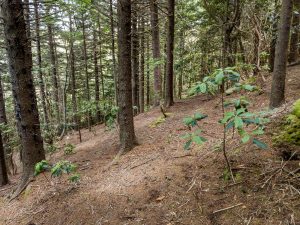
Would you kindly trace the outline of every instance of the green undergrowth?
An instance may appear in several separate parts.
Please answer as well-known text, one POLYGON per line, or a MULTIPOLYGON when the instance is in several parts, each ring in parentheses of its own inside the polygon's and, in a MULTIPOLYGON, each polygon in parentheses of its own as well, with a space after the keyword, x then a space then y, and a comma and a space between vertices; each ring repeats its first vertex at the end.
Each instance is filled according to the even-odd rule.
POLYGON ((275 135, 274 134, 273 140, 276 145, 286 144, 290 144, 300 146, 300 99, 299 99, 294 103, 292 113, 288 115, 285 117, 284 122, 280 128, 280 132, 275 135))

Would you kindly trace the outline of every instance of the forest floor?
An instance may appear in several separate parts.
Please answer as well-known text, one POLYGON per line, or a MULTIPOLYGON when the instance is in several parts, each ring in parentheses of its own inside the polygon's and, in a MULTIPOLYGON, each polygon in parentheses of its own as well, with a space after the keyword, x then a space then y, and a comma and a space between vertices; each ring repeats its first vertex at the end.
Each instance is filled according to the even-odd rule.
MULTIPOLYGON (((62 178, 51 185, 42 175, 36 178, 18 199, 9 202, 5 197, 11 192, 12 188, 0 189, 0 225, 24 225, 28 224, 45 225, 152 225, 205 225, 266 224, 300 224, 300 184, 294 183, 295 179, 289 177, 285 171, 292 171, 299 166, 299 160, 283 161, 276 148, 272 147, 272 134, 276 131, 282 109, 273 115, 273 122, 269 125, 263 139, 271 147, 267 150, 261 150, 251 145, 242 146, 235 140, 229 140, 228 152, 233 169, 239 180, 235 184, 230 180, 225 180, 223 174, 226 167, 221 150, 222 128, 217 122, 221 115, 220 97, 200 96, 178 102, 168 110, 170 115, 162 124, 153 125, 162 114, 158 108, 135 117, 135 128, 139 144, 130 152, 124 155, 114 164, 108 167, 118 152, 118 137, 117 130, 107 130, 103 125, 93 127, 93 132, 83 131, 83 142, 79 143, 77 134, 69 134, 60 144, 72 143, 76 145, 75 153, 66 157, 61 150, 48 158, 52 163, 63 158, 77 164, 81 179, 80 184, 72 185, 62 178), (200 112, 209 116, 201 125, 208 142, 201 146, 195 146, 188 152, 183 150, 185 141, 180 137, 188 132, 181 119, 195 113, 200 112)), ((287 105, 291 105, 294 100, 300 98, 300 67, 289 67, 287 83, 287 105)), ((270 75, 265 74, 267 81, 262 93, 253 93, 248 96, 254 105, 253 109, 257 111, 267 109, 270 91, 270 75)), ((16 178, 12 178, 13 183, 17 182, 16 178)))

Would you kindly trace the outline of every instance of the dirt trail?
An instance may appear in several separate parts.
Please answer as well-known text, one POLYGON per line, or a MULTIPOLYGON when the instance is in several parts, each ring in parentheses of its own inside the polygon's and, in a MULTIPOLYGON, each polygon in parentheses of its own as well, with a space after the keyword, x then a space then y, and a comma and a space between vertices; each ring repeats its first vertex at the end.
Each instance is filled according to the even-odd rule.
MULTIPOLYGON (((50 157, 50 161, 55 161, 59 158, 64 158, 78 164, 82 182, 77 186, 72 186, 61 180, 54 187, 48 184, 42 176, 38 177, 36 181, 32 182, 19 200, 15 200, 9 203, 4 197, 10 190, 0 192, 0 225, 25 225, 32 222, 38 225, 86 225, 99 224, 119 225, 123 224, 142 225, 168 225, 183 224, 188 225, 217 224, 289 224, 292 218, 300 225, 299 205, 295 202, 291 202, 297 206, 286 206, 279 193, 258 187, 261 172, 269 162, 277 160, 274 150, 262 151, 252 146, 236 147, 236 143, 231 143, 230 158, 235 170, 239 171, 242 181, 235 185, 225 182, 222 176, 225 166, 220 149, 222 130, 217 121, 220 117, 220 100, 217 96, 210 100, 205 96, 199 96, 191 99, 177 102, 169 111, 171 115, 162 123, 154 127, 149 126, 161 116, 160 109, 155 109, 135 117, 135 127, 139 144, 132 151, 121 157, 117 164, 105 169, 114 158, 118 150, 118 136, 116 130, 108 130, 102 125, 93 128, 93 133, 83 130, 83 143, 79 143, 76 134, 70 135, 60 143, 71 143, 76 144, 75 154, 65 157, 61 151, 50 157), (186 116, 194 114, 196 111, 210 115, 201 125, 209 142, 200 147, 196 145, 189 153, 183 150, 184 140, 180 137, 188 131, 181 121, 186 116), (212 213, 217 210, 227 208, 232 206, 237 206, 219 213, 212 213)), ((287 96, 289 102, 300 97, 300 67, 293 67, 289 69, 287 96)), ((266 85, 265 92, 259 96, 256 92, 248 97, 255 102, 254 109, 261 110, 268 106, 269 85, 266 85)), ((266 137, 266 141, 270 142, 270 138, 266 137)))

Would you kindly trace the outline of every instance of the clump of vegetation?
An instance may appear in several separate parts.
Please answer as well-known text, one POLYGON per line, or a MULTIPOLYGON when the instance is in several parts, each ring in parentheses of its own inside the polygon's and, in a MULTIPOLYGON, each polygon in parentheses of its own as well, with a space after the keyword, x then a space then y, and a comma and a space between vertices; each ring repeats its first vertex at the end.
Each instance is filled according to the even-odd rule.
POLYGON ((294 103, 293 109, 291 114, 286 117, 283 125, 280 130, 282 131, 279 134, 275 135, 273 139, 275 143, 275 144, 279 145, 284 144, 289 144, 293 145, 300 146, 300 99, 294 103))
POLYGON ((65 145, 64 150, 64 154, 66 155, 70 155, 74 153, 75 146, 73 144, 69 143, 65 145))
POLYGON ((42 160, 42 161, 36 164, 35 167, 35 171, 34 175, 37 176, 40 174, 43 174, 46 179, 49 183, 51 183, 45 173, 50 172, 51 176, 51 178, 54 177, 60 177, 64 174, 70 175, 71 176, 67 179, 71 182, 74 183, 78 183, 80 179, 80 175, 76 173, 77 167, 76 165, 68 161, 60 161, 53 165, 52 165, 46 160, 42 160))
MULTIPOLYGON (((192 89, 192 93, 197 94, 202 93, 209 94, 213 94, 212 89, 206 88, 209 86, 214 86, 213 90, 220 90, 221 94, 221 112, 222 118, 218 121, 223 127, 222 151, 227 165, 227 169, 230 174, 233 181, 235 181, 234 175, 232 172, 230 163, 227 154, 227 147, 228 131, 232 130, 232 138, 234 138, 237 132, 242 144, 251 143, 262 149, 266 149, 268 148, 266 144, 258 139, 257 136, 264 134, 264 125, 269 121, 260 114, 251 113, 248 108, 250 102, 243 96, 238 97, 240 98, 227 100, 226 102, 225 95, 230 95, 234 93, 240 93, 243 91, 254 91, 258 88, 249 84, 244 83, 240 83, 240 74, 233 70, 234 68, 217 69, 213 74, 203 79, 203 83, 199 83, 192 89), (227 109, 231 106, 231 110, 227 109)), ((204 137, 200 136, 201 130, 197 129, 191 133, 186 134, 184 137, 187 141, 184 147, 187 151, 193 142, 197 144, 203 144, 206 140, 204 137)), ((204 119, 208 116, 196 112, 194 116, 185 118, 184 122, 192 131, 192 127, 196 127, 200 128, 197 121, 204 119)))

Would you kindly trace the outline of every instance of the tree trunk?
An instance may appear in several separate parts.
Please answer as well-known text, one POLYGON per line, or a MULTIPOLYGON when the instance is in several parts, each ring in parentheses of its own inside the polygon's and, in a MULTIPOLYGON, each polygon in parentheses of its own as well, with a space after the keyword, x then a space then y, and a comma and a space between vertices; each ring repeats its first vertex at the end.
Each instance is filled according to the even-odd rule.
POLYGON ((131 0, 118 0, 118 21, 119 31, 118 36, 119 58, 119 76, 118 74, 119 86, 118 100, 119 106, 119 116, 120 138, 120 153, 131 150, 133 148, 135 141, 134 123, 133 119, 132 98, 131 69, 131 0))
POLYGON ((8 184, 8 178, 6 165, 5 160, 5 153, 2 140, 2 135, 0 131, 0 186, 2 186, 8 184))
POLYGON ((74 123, 76 128, 78 131, 79 139, 81 143, 82 140, 80 126, 80 119, 77 113, 77 104, 76 89, 76 85, 75 66, 75 56, 74 49, 73 30, 73 22, 70 14, 69 17, 69 29, 71 37, 70 40, 70 64, 71 82, 71 92, 72 98, 73 116, 73 123, 74 123))
POLYGON ((146 81, 147 79, 146 94, 146 102, 147 108, 149 111, 150 103, 150 44, 149 35, 147 35, 146 47, 147 63, 146 68, 147 66, 147 73, 146 71, 147 76, 146 81))
POLYGON ((275 9, 273 15, 275 21, 273 22, 272 29, 272 38, 270 43, 270 47, 269 64, 269 71, 272 72, 274 71, 275 52, 276 48, 277 35, 278 23, 278 19, 276 18, 279 6, 278 5, 278 0, 275 0, 275 9))
MULTIPOLYGON (((180 70, 178 82, 178 96, 180 100, 182 98, 183 82, 183 75, 184 67, 182 63, 180 66, 180 70)), ((181 59, 183 59, 185 50, 185 42, 184 31, 183 29, 180 33, 180 53, 181 59)))
POLYGON ((173 54, 174 46, 174 37, 175 19, 174 15, 175 11, 175 0, 168 0, 168 20, 167 41, 167 59, 166 88, 166 95, 165 104, 168 108, 174 104, 174 99, 173 95, 174 91, 174 83, 173 85, 174 77, 173 62, 174 58, 173 54))
MULTIPOLYGON (((5 185, 8 183, 7 169, 6 164, 7 166, 6 161, 5 159, 7 158, 9 152, 7 151, 8 143, 6 143, 4 142, 9 140, 8 139, 4 137, 0 130, 0 186, 5 185)), ((7 124, 6 112, 2 86, 1 79, 0 77, 0 124, 7 124)), ((14 166, 12 165, 11 165, 12 167, 14 166)))
MULTIPOLYGON (((88 69, 87 52, 86 35, 86 29, 84 20, 85 20, 84 16, 82 16, 82 22, 83 46, 84 65, 85 71, 85 86, 86 90, 85 91, 87 104, 88 103, 90 102, 90 96, 89 79, 88 69)), ((87 122, 89 131, 91 131, 91 114, 90 110, 88 110, 87 114, 87 122)))
POLYGON ((140 53, 141 51, 140 58, 140 70, 139 89, 139 99, 140 103, 139 104, 140 108, 140 112, 143 113, 144 111, 144 96, 145 92, 144 90, 145 66, 145 33, 144 35, 145 29, 145 25, 144 16, 141 16, 140 33, 140 53))
POLYGON ((45 158, 45 153, 43 147, 43 141, 41 136, 40 125, 35 92, 32 73, 32 57, 29 45, 29 41, 26 35, 26 28, 21 0, 6 0, 1 3, 2 16, 4 20, 4 30, 8 56, 9 65, 9 69, 11 77, 13 95, 14 99, 17 124, 18 132, 20 136, 22 151, 23 172, 20 185, 16 193, 21 192, 26 185, 28 180, 33 174, 35 164, 45 158))
MULTIPOLYGON (((51 66, 51 74, 53 86, 53 97, 55 112, 55 116, 57 124, 61 123, 60 122, 60 118, 59 99, 59 90, 58 85, 56 61, 55 50, 55 46, 53 34, 53 28, 51 22, 48 22, 47 25, 48 34, 49 54, 51 66)), ((49 15, 50 14, 50 10, 49 5, 47 9, 46 8, 47 13, 45 14, 49 15)))
POLYGON ((295 9, 293 14, 292 27, 291 38, 290 43, 289 62, 290 63, 297 62, 299 54, 299 34, 300 16, 299 12, 300 8, 300 1, 298 0, 299 1, 294 1, 294 7, 295 9))
POLYGON ((43 112, 43 119, 46 126, 47 128, 49 123, 49 118, 47 109, 46 104, 46 97, 44 83, 42 69, 41 47, 40 38, 40 17, 38 7, 38 1, 36 0, 34 0, 34 4, 35 20, 36 41, 37 49, 37 57, 38 71, 39 85, 40 91, 41 101, 43 112))
POLYGON ((115 31, 114 20, 113 5, 112 0, 110 0, 110 16, 111 40, 111 48, 113 64, 113 75, 114 79, 115 95, 115 99, 116 105, 118 105, 117 101, 118 89, 118 78, 117 69, 115 53, 115 31))
POLYGON ((95 82, 95 98, 97 110, 96 113, 96 120, 98 124, 101 120, 101 114, 99 105, 100 103, 100 91, 99 84, 100 86, 99 79, 99 73, 98 56, 98 47, 97 43, 98 43, 96 32, 96 30, 94 27, 93 34, 93 46, 94 52, 93 56, 94 62, 95 82))
POLYGON ((283 0, 281 12, 280 24, 278 32, 278 39, 277 39, 275 55, 274 72, 272 82, 271 96, 270 101, 270 109, 276 108, 280 106, 284 103, 285 99, 285 85, 286 73, 287 55, 289 40, 289 36, 291 24, 291 20, 293 7, 293 0, 283 0))
POLYGON ((133 94, 132 100, 133 98, 134 115, 137 115, 139 111, 139 59, 138 61, 139 53, 139 42, 138 38, 137 21, 137 5, 136 3, 132 3, 132 35, 131 39, 132 43, 132 56, 131 54, 132 60, 132 96, 133 94))
MULTIPOLYGON (((150 0, 151 20, 152 40, 152 44, 153 58, 155 61, 159 61, 161 56, 160 53, 160 44, 159 31, 158 10, 157 0, 150 0)), ((160 103, 162 86, 161 85, 162 81, 161 76, 161 69, 160 65, 156 65, 154 69, 154 106, 158 106, 160 103)))

